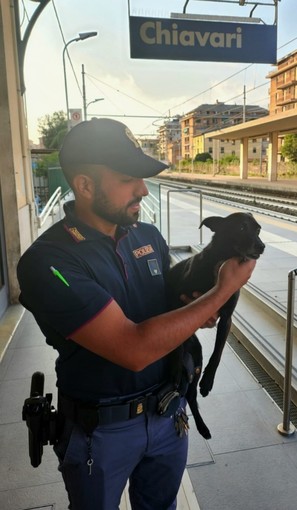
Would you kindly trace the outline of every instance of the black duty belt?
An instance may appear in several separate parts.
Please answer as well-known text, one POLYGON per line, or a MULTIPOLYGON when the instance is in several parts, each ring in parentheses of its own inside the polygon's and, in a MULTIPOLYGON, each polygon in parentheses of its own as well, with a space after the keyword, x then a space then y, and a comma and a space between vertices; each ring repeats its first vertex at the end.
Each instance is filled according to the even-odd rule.
POLYGON ((108 405, 94 405, 76 401, 64 396, 59 393, 59 410, 65 417, 82 426, 85 430, 92 431, 99 425, 107 425, 122 421, 129 420, 148 412, 156 412, 157 408, 157 396, 152 394, 138 397, 123 403, 108 405))

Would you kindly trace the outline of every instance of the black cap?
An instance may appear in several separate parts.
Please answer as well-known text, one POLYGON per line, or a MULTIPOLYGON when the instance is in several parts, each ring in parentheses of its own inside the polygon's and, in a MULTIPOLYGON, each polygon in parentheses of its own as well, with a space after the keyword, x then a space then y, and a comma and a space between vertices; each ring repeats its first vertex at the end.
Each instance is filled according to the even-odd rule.
POLYGON ((169 166, 145 154, 137 141, 127 126, 120 122, 109 118, 93 118, 92 120, 82 122, 70 130, 64 139, 62 147, 60 151, 59 158, 62 169, 72 166, 88 165, 89 164, 107 166, 113 170, 133 177, 144 178, 153 176, 159 173, 169 166))

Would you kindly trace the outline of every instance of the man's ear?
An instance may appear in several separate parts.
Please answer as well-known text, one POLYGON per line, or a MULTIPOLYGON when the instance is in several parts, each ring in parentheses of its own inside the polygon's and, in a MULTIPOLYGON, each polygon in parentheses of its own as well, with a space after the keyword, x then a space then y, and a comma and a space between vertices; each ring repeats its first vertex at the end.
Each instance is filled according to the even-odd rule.
POLYGON ((91 177, 88 176, 84 174, 78 174, 73 178, 73 182, 72 183, 74 191, 77 196, 80 196, 86 199, 92 199, 94 194, 94 182, 91 177))

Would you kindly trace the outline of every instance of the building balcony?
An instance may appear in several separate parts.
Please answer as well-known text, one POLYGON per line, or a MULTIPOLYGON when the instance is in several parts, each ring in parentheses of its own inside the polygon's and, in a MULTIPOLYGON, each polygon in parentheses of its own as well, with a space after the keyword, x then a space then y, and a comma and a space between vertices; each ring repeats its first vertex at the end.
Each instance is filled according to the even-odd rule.
POLYGON ((279 99, 276 103, 276 106, 282 106, 290 104, 297 103, 297 98, 295 97, 290 97, 292 98, 288 98, 280 100, 279 99))
POLYGON ((281 90, 287 88, 289 88, 291 86, 297 85, 297 79, 294 78, 294 79, 288 81, 284 83, 278 83, 277 85, 277 89, 281 90))

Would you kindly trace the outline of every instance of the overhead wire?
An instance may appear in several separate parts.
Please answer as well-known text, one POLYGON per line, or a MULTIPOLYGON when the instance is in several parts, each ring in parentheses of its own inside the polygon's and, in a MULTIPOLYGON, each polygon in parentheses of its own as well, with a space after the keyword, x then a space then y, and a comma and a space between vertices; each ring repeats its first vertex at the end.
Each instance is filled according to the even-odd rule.
POLYGON ((117 92, 129 98, 142 105, 143 106, 147 106, 145 107, 149 108, 162 115, 162 114, 163 113, 158 110, 145 103, 144 102, 134 98, 126 93, 123 92, 116 88, 91 75, 86 73, 86 75, 90 78, 92 78, 97 81, 111 88, 117 92))
MULTIPOLYGON (((85 77, 99 90, 101 94, 105 96, 112 105, 124 114, 124 113, 123 109, 116 104, 106 92, 103 93, 97 85, 97 84, 94 83, 94 81, 99 81, 100 83, 100 80, 85 72, 85 77)), ((112 88, 114 87, 109 86, 112 88)))
MULTIPOLYGON (((59 29, 61 34, 64 45, 65 47, 67 43, 68 42, 66 42, 61 24, 57 10, 55 4, 55 2, 56 1, 52 0, 51 4, 52 3, 54 11, 58 24, 59 29)), ((66 48, 66 52, 72 71, 78 88, 81 96, 83 95, 82 92, 76 73, 71 59, 70 55, 68 51, 68 48, 66 48)))
MULTIPOLYGON (((215 88, 231 79, 255 65, 256 64, 252 63, 251 64, 221 80, 215 84, 187 99, 169 108, 169 112, 179 107, 184 105, 189 102, 206 93, 211 91, 215 88)), ((97 81, 136 102, 146 107, 167 118, 166 112, 162 112, 139 100, 129 95, 93 76, 86 73, 89 78, 97 81)), ((64 36, 59 17, 55 4, 55 0, 51 0, 60 31, 64 44, 66 45, 65 37, 64 36)), ((72 61, 67 48, 66 49, 66 53, 72 69, 73 74, 75 78, 79 91, 82 97, 82 92, 72 61)), ((246 93, 249 93, 269 83, 270 82, 266 82, 248 90, 246 93)), ((288 45, 297 39, 297 36, 289 41, 278 48, 278 50, 288 45)), ((233 98, 223 102, 227 102, 241 96, 239 93, 238 95, 233 98)), ((113 105, 119 108, 114 102, 113 105)), ((110 98, 109 97, 109 101, 112 102, 110 98)))
MULTIPOLYGON (((172 110, 181 106, 204 94, 204 93, 209 92, 213 89, 220 85, 239 74, 245 71, 254 65, 256 65, 253 63, 249 64, 249 65, 227 77, 217 83, 193 96, 190 98, 172 107, 168 110, 172 110)), ((277 48, 279 50, 283 48, 296 40, 297 40, 297 36, 286 43, 282 45, 277 48)), ((250 91, 265 85, 266 83, 254 88, 254 89, 250 89, 250 91)))
POLYGON ((24 0, 22 0, 23 11, 22 16, 22 20, 20 20, 20 26, 21 28, 25 20, 26 17, 28 22, 30 21, 30 19, 25 5, 24 0))

